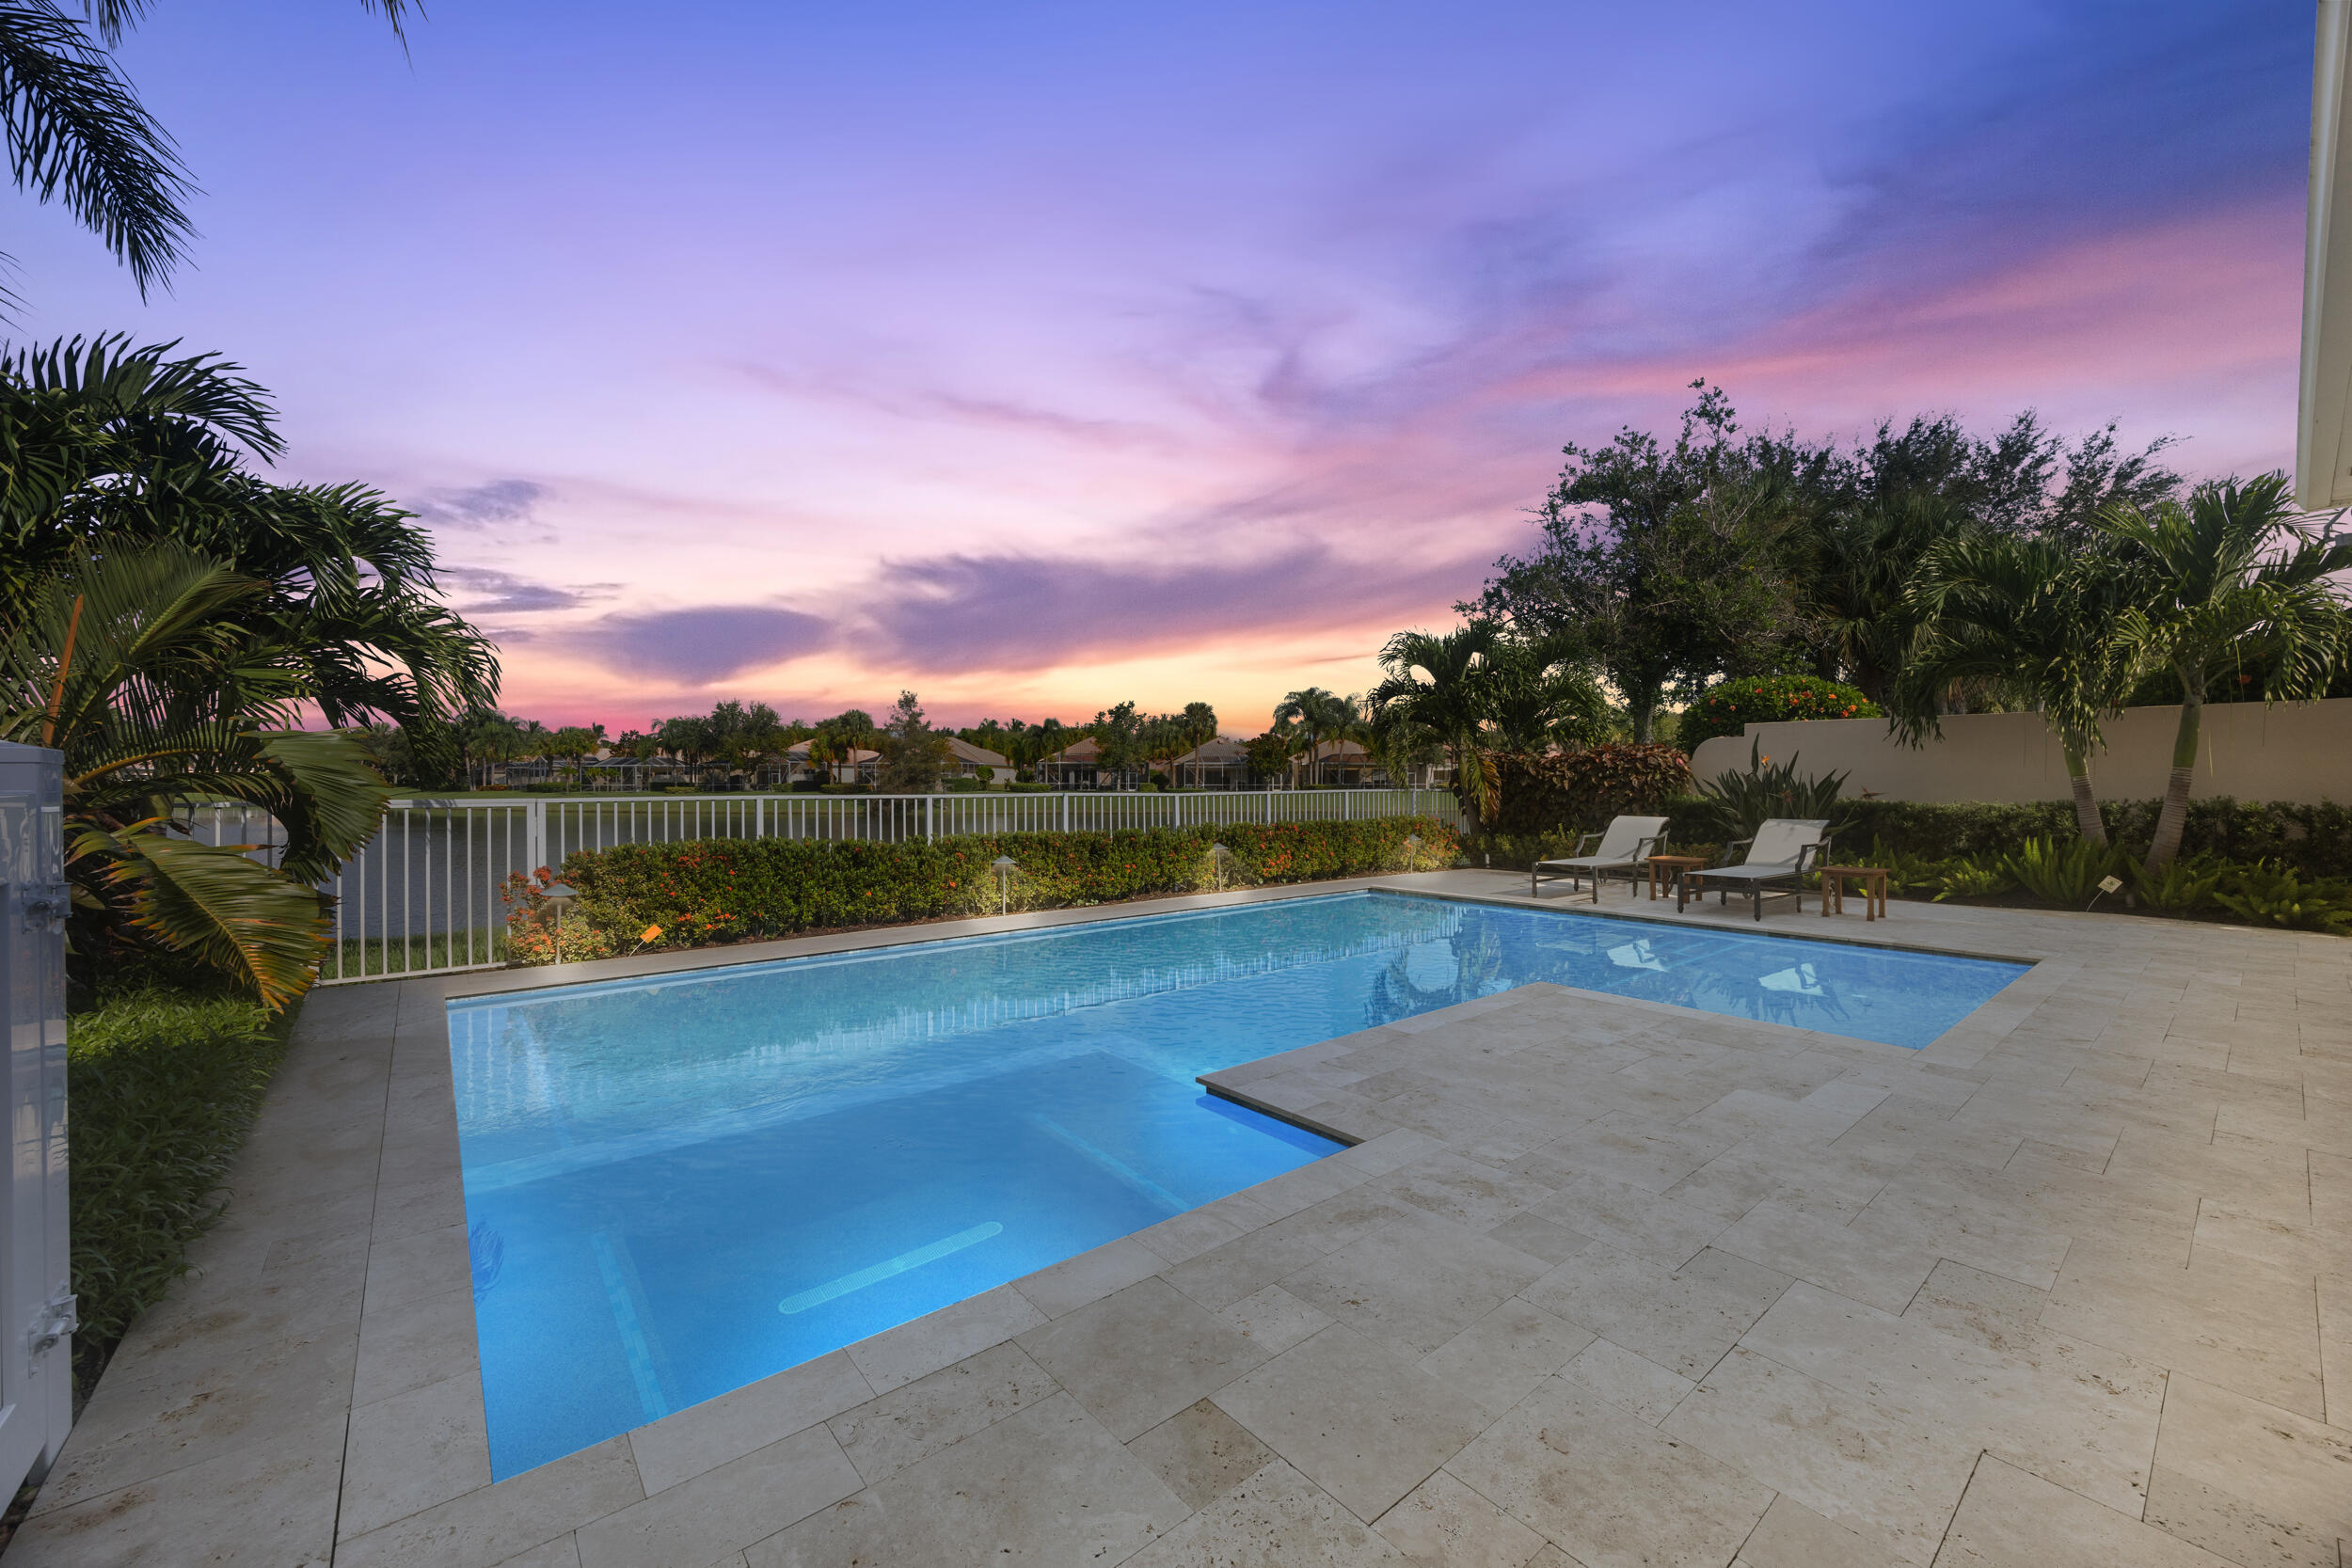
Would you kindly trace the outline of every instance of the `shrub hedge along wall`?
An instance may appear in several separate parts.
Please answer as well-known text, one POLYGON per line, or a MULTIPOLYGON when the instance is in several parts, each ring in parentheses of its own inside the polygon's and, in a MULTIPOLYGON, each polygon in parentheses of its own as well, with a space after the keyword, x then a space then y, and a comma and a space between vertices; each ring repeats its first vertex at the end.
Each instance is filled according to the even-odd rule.
POLYGON ((1694 784, 1687 756, 1674 746, 1660 744, 1608 744, 1571 752, 1552 754, 1496 753, 1501 804, 1494 829, 1518 835, 1562 827, 1596 830, 1618 814, 1657 815, 1677 798, 1691 795, 1694 784))
POLYGON ((1264 825, 1246 824, 1104 832, 976 835, 901 843, 758 839, 632 845, 572 854, 562 874, 580 892, 579 913, 630 951, 641 932, 660 928, 642 948, 684 947, 817 929, 993 912, 999 907, 999 886, 991 863, 1002 854, 1018 863, 1008 900, 1013 909, 1073 907, 1213 888, 1301 881, 1451 865, 1461 852, 1455 830, 1428 817, 1264 825), (1220 872, 1211 847, 1221 842, 1233 853, 1220 872))
POLYGON ((1693 752, 1704 740, 1721 736, 1739 736, 1747 723, 1881 717, 1883 711, 1855 688, 1812 676, 1780 675, 1727 679, 1702 692, 1677 719, 1676 744, 1686 755, 1693 752))

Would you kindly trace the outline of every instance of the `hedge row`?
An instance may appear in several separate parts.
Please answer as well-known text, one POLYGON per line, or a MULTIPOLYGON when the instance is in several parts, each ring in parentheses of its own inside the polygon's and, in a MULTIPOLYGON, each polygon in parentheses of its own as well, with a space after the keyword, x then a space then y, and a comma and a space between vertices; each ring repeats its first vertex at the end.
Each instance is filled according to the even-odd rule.
POLYGON ((1858 689, 1807 674, 1728 678, 1702 692, 1678 717, 1674 741, 1687 755, 1710 737, 1740 735, 1747 724, 1778 721, 1802 721, 1879 717, 1883 711, 1858 689))
POLYGON ((1604 744, 1574 752, 1538 755, 1511 752, 1496 752, 1500 800, 1493 831, 1507 834, 1532 834, 1565 826, 1598 828, 1615 814, 1654 815, 1676 798, 1689 795, 1694 783, 1687 757, 1673 746, 1647 744, 1604 744))
MULTIPOLYGON (((992 863, 1001 855, 1016 862, 1008 901, 1013 909, 1071 907, 1210 889, 1445 867, 1459 858, 1455 831, 1431 818, 1404 818, 1092 832, 977 835, 903 843, 760 839, 630 845, 570 855, 562 875, 579 893, 579 917, 628 951, 778 936, 805 930, 993 912, 1001 891, 992 863), (1211 851, 1219 842, 1232 852, 1220 870, 1211 851)), ((518 907, 516 920, 539 918, 518 907)))

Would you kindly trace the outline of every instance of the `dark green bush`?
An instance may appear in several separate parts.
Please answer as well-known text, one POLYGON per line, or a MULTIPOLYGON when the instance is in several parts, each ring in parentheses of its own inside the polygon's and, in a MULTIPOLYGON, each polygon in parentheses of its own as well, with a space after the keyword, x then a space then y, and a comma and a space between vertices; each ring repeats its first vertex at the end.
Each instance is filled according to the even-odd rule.
MULTIPOLYGON (((1838 831, 1833 848, 1842 856, 1877 842, 1890 851, 1936 861, 2009 855, 2028 838, 2074 836, 2074 808, 2065 800, 2023 803, 1932 803, 1865 799, 1841 802, 1849 819, 1838 831)), ((2211 853, 2238 863, 2264 860, 2311 875, 2352 878, 2352 806, 2334 803, 2245 802, 2218 796, 2189 802, 2183 853, 2211 853)), ((2158 800, 2105 801, 2101 809, 2111 841, 2140 853, 2151 841, 2158 800)), ((1670 834, 1680 841, 1710 838, 1707 801, 1689 800, 1669 802, 1670 834)))
POLYGON ((1406 837, 1422 841, 1410 867, 1427 870, 1453 863, 1459 849, 1454 831, 1426 817, 1264 825, 1246 824, 1094 833, 1015 833, 899 843, 767 839, 633 845, 572 854, 562 873, 580 892, 580 911, 594 927, 630 937, 659 927, 644 947, 682 947, 830 927, 896 923, 993 911, 1000 895, 991 863, 1009 855, 1020 867, 1010 901, 1015 908, 1072 907, 1230 885, 1302 881, 1407 869, 1406 837), (1222 872, 1211 864, 1211 847, 1221 842, 1233 855, 1222 872))
POLYGON ((1513 752, 1495 753, 1501 798, 1495 831, 1515 835, 1577 829, 1597 830, 1615 815, 1655 815, 1694 787, 1687 757, 1672 747, 1660 744, 1604 744, 1575 752, 1537 755, 1513 752))
POLYGON ((1675 732, 1675 743, 1688 755, 1707 739, 1721 736, 1738 736, 1748 723, 1881 717, 1883 712, 1857 689, 1811 675, 1776 675, 1727 679, 1703 691, 1678 717, 1675 732))
POLYGON ((225 1203, 221 1184, 259 1110, 285 1047, 292 1011, 275 1020, 257 1003, 205 981, 182 981, 169 973, 154 973, 113 986, 69 1022, 68 1053, 72 1101, 70 1200, 72 1276, 82 1323, 73 1342, 77 1389, 86 1394, 131 1323, 187 1271, 187 1248, 219 1217, 225 1203))

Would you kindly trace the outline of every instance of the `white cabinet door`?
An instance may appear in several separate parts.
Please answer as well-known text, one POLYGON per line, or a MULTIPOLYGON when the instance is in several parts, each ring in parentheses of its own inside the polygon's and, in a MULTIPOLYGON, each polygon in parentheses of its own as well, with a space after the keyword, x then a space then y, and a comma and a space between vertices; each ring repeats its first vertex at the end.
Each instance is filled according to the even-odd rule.
POLYGON ((71 1426, 72 1300, 69 1279, 62 851, 59 752, 0 742, 0 992, 7 1005, 8 1190, 0 1208, 0 1498, 12 1494, 26 1477, 45 1472, 71 1426))

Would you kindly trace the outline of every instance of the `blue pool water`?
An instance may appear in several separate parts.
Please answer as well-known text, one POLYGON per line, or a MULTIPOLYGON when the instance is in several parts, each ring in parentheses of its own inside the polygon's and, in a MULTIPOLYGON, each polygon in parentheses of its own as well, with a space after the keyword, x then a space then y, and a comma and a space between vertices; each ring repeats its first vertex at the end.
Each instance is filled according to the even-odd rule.
POLYGON ((1329 1141, 1201 1093, 1195 1075, 1538 980, 1912 1047, 1926 1044, 2025 970, 2022 965, 1398 895, 1355 893, 459 1001, 449 1006, 482 1368, 494 1474, 508 1477, 1336 1151, 1329 1141))

